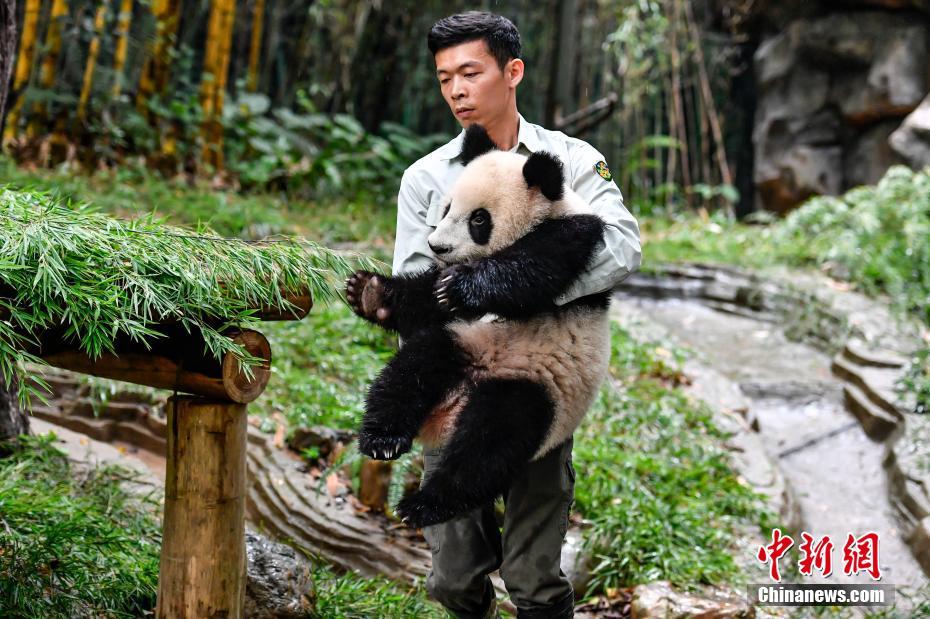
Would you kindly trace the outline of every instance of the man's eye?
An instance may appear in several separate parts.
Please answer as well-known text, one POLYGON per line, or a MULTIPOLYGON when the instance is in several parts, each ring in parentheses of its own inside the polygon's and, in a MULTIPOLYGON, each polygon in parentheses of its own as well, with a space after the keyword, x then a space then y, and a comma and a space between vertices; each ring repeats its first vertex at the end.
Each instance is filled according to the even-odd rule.
POLYGON ((447 78, 440 80, 440 84, 446 84, 450 80, 447 78))
POLYGON ((465 76, 466 77, 468 78, 476 76, 478 73, 473 72, 471 73, 466 73, 465 76))

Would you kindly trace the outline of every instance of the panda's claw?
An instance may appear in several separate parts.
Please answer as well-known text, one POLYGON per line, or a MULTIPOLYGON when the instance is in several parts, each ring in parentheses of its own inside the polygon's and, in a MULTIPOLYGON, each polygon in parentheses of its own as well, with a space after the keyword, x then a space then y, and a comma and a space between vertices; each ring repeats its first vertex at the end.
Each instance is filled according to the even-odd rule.
POLYGON ((409 451, 413 440, 407 436, 380 436, 363 433, 359 435, 358 444, 358 448, 361 453, 375 460, 392 460, 409 451))
POLYGON ((446 521, 456 516, 455 508, 431 493, 419 490, 405 498, 397 505, 395 512, 405 524, 413 528, 421 528, 446 521))

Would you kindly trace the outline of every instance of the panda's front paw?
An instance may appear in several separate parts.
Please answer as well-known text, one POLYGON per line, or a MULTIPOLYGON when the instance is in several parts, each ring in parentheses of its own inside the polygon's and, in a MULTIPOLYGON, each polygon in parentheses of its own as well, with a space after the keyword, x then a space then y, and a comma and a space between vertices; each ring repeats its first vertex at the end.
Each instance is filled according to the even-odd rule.
POLYGON ((468 291, 471 288, 469 278, 473 269, 468 265, 463 264, 449 267, 441 271, 434 286, 434 295, 440 308, 448 312, 456 314, 467 308, 469 299, 468 291))
POLYGON ((387 293, 384 279, 375 273, 359 270, 346 280, 346 298, 355 313, 361 317, 377 324, 384 324, 390 316, 390 311, 386 301, 387 293))
POLYGON ((361 453, 375 460, 392 460, 397 458, 410 450, 412 443, 412 438, 405 436, 387 436, 371 434, 363 430, 359 435, 358 440, 358 448, 361 453))
POLYGON ((431 493, 420 490, 414 492, 399 502, 394 512, 400 517, 403 522, 412 528, 421 528, 447 521, 459 515, 454 507, 443 501, 437 496, 431 493))

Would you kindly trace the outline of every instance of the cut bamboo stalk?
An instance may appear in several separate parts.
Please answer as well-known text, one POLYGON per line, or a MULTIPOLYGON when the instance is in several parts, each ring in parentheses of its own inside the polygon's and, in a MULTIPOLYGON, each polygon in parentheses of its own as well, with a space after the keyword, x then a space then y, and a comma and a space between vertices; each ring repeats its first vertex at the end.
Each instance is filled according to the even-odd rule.
POLYGON ((169 399, 164 522, 156 616, 160 619, 185 619, 197 617, 223 617, 237 619, 241 617, 244 602, 246 565, 244 526, 245 522, 247 414, 245 405, 201 400, 196 398, 177 397, 169 399))

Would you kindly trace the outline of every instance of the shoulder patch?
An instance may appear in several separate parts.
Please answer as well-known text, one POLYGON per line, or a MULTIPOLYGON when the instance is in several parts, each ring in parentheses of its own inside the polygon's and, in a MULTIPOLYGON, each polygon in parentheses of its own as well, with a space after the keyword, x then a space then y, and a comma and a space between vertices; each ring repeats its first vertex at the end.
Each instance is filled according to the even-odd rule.
POLYGON ((599 161, 594 165, 594 169, 597 174, 607 181, 612 181, 612 175, 605 161, 599 161))

